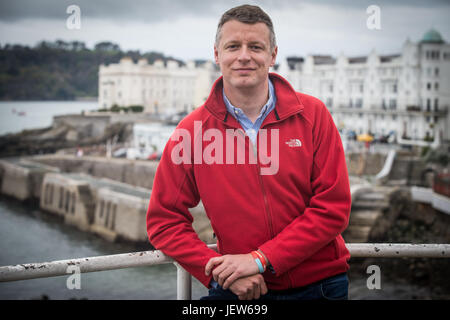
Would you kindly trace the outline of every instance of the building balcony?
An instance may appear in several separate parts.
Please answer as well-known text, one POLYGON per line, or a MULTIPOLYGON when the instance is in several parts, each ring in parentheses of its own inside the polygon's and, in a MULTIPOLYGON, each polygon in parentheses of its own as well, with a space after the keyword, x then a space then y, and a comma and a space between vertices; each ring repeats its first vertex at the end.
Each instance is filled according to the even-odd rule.
POLYGON ((356 112, 367 114, 399 115, 424 116, 429 116, 446 117, 449 107, 444 105, 437 110, 422 110, 419 108, 407 108, 406 110, 392 109, 380 106, 361 107, 351 107, 347 105, 339 105, 339 107, 334 109, 335 112, 339 112, 349 114, 353 114, 356 112))

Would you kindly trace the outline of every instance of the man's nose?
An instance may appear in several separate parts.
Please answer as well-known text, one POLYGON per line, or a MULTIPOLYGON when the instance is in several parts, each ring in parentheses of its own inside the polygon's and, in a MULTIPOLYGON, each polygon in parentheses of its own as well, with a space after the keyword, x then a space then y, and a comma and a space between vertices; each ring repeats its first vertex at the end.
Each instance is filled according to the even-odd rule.
POLYGON ((249 50, 247 46, 242 46, 240 51, 239 54, 238 58, 240 62, 246 62, 250 60, 250 54, 249 50))

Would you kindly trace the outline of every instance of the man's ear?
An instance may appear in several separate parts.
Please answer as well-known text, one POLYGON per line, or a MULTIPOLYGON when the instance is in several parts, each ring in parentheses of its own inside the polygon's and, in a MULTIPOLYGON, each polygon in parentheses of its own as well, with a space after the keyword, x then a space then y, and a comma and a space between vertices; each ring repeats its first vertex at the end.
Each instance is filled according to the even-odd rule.
POLYGON ((219 65, 218 56, 218 51, 216 45, 214 45, 214 56, 215 62, 218 66, 219 65))
POLYGON ((272 54, 270 67, 273 67, 275 64, 278 51, 278 46, 277 46, 273 49, 272 54))

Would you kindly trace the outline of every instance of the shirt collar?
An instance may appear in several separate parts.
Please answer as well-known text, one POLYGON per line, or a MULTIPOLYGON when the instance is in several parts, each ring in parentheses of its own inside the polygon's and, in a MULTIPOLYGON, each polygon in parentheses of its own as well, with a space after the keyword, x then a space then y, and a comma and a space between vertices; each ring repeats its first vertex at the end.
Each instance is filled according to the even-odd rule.
MULTIPOLYGON (((258 118, 266 116, 267 111, 271 111, 272 107, 274 104, 274 87, 270 78, 268 78, 269 96, 269 97, 266 103, 262 108, 258 117, 258 118)), ((238 107, 233 106, 226 96, 225 92, 223 88, 223 99, 226 107, 228 111, 229 112, 238 120, 242 117, 246 117, 246 116, 241 108, 236 108, 238 107)))

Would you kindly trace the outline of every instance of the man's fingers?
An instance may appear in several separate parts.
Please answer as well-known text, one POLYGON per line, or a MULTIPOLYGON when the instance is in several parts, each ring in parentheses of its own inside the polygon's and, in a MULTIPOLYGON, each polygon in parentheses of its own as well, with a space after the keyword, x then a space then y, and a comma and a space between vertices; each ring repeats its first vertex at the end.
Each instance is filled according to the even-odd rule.
POLYGON ((228 273, 226 280, 223 284, 222 287, 226 290, 233 282, 239 278, 239 276, 237 272, 235 272, 230 275, 228 273))
POLYGON ((209 275, 213 267, 217 264, 221 263, 223 259, 221 258, 223 257, 214 257, 209 260, 205 267, 205 275, 209 275))
POLYGON ((219 280, 219 276, 226 268, 226 267, 223 263, 219 265, 212 271, 212 273, 214 280, 218 282, 219 280))
MULTIPOLYGON (((230 268, 226 268, 226 269, 218 273, 218 277, 217 275, 218 280, 216 280, 219 284, 219 285, 223 287, 223 289, 227 289, 228 287, 229 286, 225 287, 224 284, 227 283, 232 284, 229 281, 229 280, 234 275, 232 270, 230 268), (231 274, 231 277, 230 276, 231 274)), ((218 268, 221 267, 220 265, 218 268)), ((213 272, 214 273, 215 269, 213 272)))
POLYGON ((264 280, 262 281, 261 282, 261 294, 263 295, 267 294, 268 290, 267 286, 264 280))
POLYGON ((255 299, 259 299, 260 295, 260 290, 261 290, 258 282, 254 282, 253 285, 253 298, 255 299))

